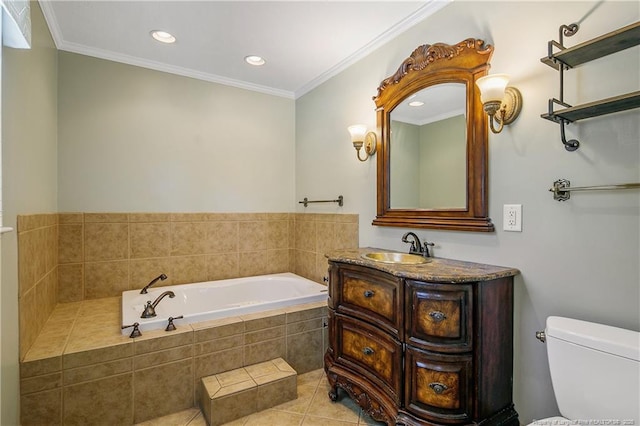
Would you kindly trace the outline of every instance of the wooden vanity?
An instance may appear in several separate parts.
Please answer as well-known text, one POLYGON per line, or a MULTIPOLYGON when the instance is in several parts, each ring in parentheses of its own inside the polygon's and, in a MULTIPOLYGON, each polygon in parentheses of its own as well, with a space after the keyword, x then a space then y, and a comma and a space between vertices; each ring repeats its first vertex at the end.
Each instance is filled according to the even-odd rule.
POLYGON ((362 258, 364 254, 378 249, 357 249, 329 252, 329 347, 325 355, 325 370, 331 386, 329 397, 335 401, 340 387, 375 419, 393 425, 463 424, 518 425, 518 415, 513 406, 512 396, 513 348, 513 277, 520 272, 516 269, 430 257, 429 263, 415 265, 382 263, 362 258))

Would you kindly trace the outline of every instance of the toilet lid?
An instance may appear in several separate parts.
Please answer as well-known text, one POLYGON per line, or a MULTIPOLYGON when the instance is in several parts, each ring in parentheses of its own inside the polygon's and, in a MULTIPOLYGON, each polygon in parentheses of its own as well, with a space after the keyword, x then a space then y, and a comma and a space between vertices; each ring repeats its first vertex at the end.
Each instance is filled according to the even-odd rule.
POLYGON ((571 425, 575 425, 575 422, 569 419, 560 416, 551 417, 537 420, 535 420, 527 426, 554 426, 571 425))

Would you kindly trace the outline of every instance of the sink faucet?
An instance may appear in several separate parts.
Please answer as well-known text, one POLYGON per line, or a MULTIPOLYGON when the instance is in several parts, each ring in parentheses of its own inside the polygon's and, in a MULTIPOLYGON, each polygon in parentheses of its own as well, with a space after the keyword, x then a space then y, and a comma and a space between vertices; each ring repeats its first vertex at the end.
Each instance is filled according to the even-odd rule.
POLYGON ((416 254, 421 255, 425 257, 430 257, 429 246, 434 246, 434 243, 425 242, 423 245, 420 240, 416 234, 412 232, 406 232, 402 237, 402 242, 411 243, 409 251, 410 254, 416 254), (408 240, 409 237, 412 237, 413 241, 408 240))
POLYGON ((164 273, 155 278, 148 284, 141 289, 140 294, 148 294, 147 289, 153 285, 159 280, 163 280, 167 279, 167 277, 164 273))
POLYGON ((175 297, 175 293, 172 291, 165 291, 156 298, 154 302, 148 301, 142 314, 140 318, 148 318, 156 316, 155 308, 164 297, 168 295, 171 299, 175 297))

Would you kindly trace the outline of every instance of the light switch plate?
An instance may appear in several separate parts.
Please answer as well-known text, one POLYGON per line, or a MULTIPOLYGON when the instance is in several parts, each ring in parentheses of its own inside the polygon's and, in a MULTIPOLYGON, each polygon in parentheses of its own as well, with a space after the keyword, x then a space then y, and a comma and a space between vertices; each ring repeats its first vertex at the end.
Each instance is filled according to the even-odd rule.
POLYGON ((508 231, 518 232, 522 232, 522 204, 505 204, 503 207, 503 230, 508 231))

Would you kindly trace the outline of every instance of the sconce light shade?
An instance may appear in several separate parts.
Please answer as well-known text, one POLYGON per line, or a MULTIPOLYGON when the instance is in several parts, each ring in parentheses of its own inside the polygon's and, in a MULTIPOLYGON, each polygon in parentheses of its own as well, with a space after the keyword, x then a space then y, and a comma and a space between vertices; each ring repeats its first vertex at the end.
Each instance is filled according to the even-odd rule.
POLYGON ((522 107, 522 97, 518 89, 514 87, 507 87, 509 76, 505 74, 492 74, 477 79, 476 83, 480 91, 484 111, 489 115, 490 128, 493 133, 500 133, 505 125, 512 123, 519 115, 522 107), (494 121, 498 122, 499 126, 495 128, 494 121))
POLYGON ((351 135, 351 138, 353 145, 357 152, 357 156, 360 161, 366 161, 371 156, 375 154, 377 146, 377 135, 373 132, 367 132, 367 128, 366 125, 357 124, 348 127, 348 130, 351 135), (361 159, 360 151, 364 144, 365 157, 361 159))
POLYGON ((481 93, 481 102, 484 104, 490 101, 502 101, 509 78, 508 74, 495 74, 493 75, 488 75, 480 78, 476 81, 481 93))

